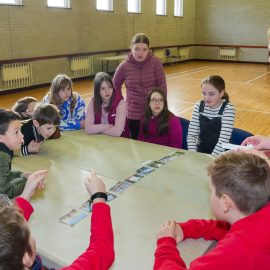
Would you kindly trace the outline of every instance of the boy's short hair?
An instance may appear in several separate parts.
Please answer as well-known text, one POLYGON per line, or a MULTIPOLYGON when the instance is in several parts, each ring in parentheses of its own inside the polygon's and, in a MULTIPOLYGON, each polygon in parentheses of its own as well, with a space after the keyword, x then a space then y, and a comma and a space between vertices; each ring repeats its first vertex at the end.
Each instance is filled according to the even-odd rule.
POLYGON ((19 208, 13 205, 8 205, 5 201, 0 200, 0 269, 3 270, 20 270, 24 269, 23 262, 23 256, 27 251, 31 256, 33 251, 32 251, 30 243, 30 232, 26 222, 19 208))
POLYGON ((38 122, 40 126, 46 124, 51 124, 55 126, 58 126, 60 123, 60 116, 58 108, 55 105, 51 104, 39 104, 36 108, 34 113, 32 119, 37 121, 38 122))
POLYGON ((8 129, 10 122, 14 121, 15 120, 20 120, 20 118, 19 114, 11 110, 3 109, 5 108, 0 108, 0 134, 2 135, 6 134, 5 133, 8 129))
POLYGON ((20 98, 14 105, 12 108, 12 110, 20 114, 24 112, 26 112, 27 109, 29 104, 32 102, 37 102, 37 99, 33 97, 28 96, 26 97, 20 98))
POLYGON ((216 190, 216 194, 219 198, 223 194, 228 195, 234 202, 239 211, 245 214, 250 214, 255 212, 267 204, 270 194, 270 167, 266 160, 254 154, 246 153, 231 152, 219 156, 213 163, 208 166, 208 173, 216 190))

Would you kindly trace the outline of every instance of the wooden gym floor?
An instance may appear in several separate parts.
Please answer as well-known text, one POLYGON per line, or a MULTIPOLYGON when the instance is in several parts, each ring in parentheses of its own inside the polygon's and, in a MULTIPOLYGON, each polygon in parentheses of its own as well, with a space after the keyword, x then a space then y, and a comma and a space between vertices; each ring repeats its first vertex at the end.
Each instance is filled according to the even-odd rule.
MULTIPOLYGON (((204 61, 190 61, 171 65, 164 66, 167 79, 168 89, 168 101, 170 110, 179 116, 190 119, 195 104, 201 97, 200 81, 206 76, 216 74, 222 76, 226 83, 226 91, 229 93, 231 102, 236 106, 236 118, 235 127, 249 131, 254 134, 258 134, 270 136, 270 67, 266 64, 229 63, 204 61)), ((34 96, 40 101, 48 90, 47 87, 0 96, 0 107, 10 108, 19 97, 30 96, 34 96)), ((84 80, 74 82, 74 90, 81 94, 87 103, 93 92, 93 84, 92 80, 84 80)))

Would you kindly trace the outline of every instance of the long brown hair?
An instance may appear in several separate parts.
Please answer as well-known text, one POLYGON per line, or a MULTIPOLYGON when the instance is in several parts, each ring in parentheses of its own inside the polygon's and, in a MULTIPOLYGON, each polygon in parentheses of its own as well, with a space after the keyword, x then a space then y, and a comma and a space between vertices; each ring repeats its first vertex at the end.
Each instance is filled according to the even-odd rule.
POLYGON ((225 82, 222 77, 221 77, 218 75, 211 75, 211 76, 204 78, 201 83, 201 86, 206 83, 207 84, 209 84, 215 88, 221 93, 223 90, 224 92, 224 96, 223 94, 222 99, 224 99, 228 101, 229 103, 229 96, 227 92, 225 90, 225 82))
POLYGON ((77 96, 78 96, 76 92, 73 92, 73 85, 72 81, 67 75, 63 74, 58 74, 53 80, 51 84, 50 91, 49 90, 50 103, 56 105, 59 109, 61 104, 62 103, 59 97, 59 91, 69 85, 71 89, 71 95, 72 101, 70 107, 71 115, 73 115, 74 108, 77 100, 77 96))
POLYGON ((168 109, 167 98, 164 92, 159 88, 153 88, 149 93, 147 99, 145 113, 143 121, 143 126, 142 130, 145 135, 148 136, 148 125, 150 120, 153 115, 152 116, 152 111, 150 107, 151 97, 153 93, 159 93, 162 97, 164 102, 164 106, 162 111, 161 112, 158 116, 158 133, 159 135, 163 135, 168 134, 169 130, 168 128, 169 124, 169 117, 171 113, 168 109))
POLYGON ((113 89, 113 93, 110 100, 109 106, 103 109, 108 112, 112 104, 113 100, 115 96, 115 91, 113 85, 112 79, 110 75, 104 72, 98 72, 95 77, 94 80, 94 112, 95 114, 101 111, 102 99, 100 93, 101 84, 104 82, 105 82, 113 89))

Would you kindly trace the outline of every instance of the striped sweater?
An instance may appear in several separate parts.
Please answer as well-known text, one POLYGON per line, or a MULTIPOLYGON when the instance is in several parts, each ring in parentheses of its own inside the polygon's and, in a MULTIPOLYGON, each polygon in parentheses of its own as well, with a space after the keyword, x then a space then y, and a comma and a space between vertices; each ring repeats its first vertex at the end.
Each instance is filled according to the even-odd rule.
MULTIPOLYGON (((229 102, 225 108, 223 115, 221 116, 221 120, 222 124, 218 142, 215 147, 212 154, 218 155, 226 150, 222 147, 222 143, 228 143, 230 139, 234 124, 235 116, 235 109, 233 105, 229 102)), ((188 150, 197 151, 197 143, 199 139, 200 129, 199 117, 199 113, 200 101, 195 104, 195 106, 190 123, 187 138, 188 146, 188 150)), ((220 117, 218 113, 222 105, 222 103, 218 108, 212 109, 205 105, 204 110, 201 114, 211 119, 215 117, 220 117)))

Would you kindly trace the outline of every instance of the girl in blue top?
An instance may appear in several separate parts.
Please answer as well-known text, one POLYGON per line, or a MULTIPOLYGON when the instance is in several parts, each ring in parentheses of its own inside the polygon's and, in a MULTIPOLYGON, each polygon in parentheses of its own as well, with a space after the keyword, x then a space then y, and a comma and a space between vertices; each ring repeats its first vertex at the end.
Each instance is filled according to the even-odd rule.
POLYGON ((50 90, 44 98, 42 103, 49 104, 54 104, 59 108, 60 112, 60 116, 61 116, 59 129, 64 131, 65 130, 73 130, 84 129, 85 123, 85 103, 78 93, 73 92, 71 79, 67 75, 59 74, 53 79, 50 90))

